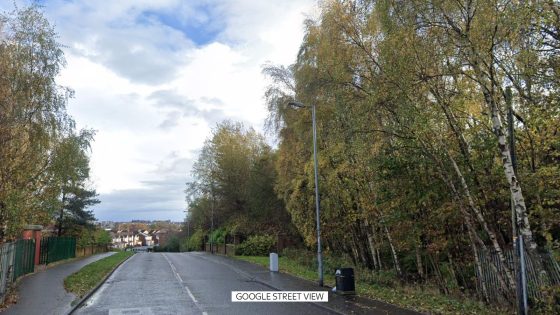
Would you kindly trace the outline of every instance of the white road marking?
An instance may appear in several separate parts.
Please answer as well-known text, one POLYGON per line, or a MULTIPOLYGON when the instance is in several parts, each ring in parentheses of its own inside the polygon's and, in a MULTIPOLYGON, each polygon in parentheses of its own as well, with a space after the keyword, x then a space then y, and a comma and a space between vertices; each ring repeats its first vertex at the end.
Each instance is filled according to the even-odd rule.
POLYGON ((143 307, 141 308, 126 308, 114 309, 110 309, 108 315, 154 315, 154 313, 151 308, 147 307, 143 307))
POLYGON ((175 276, 183 288, 185 289, 189 296, 197 307, 202 313, 204 315, 208 315, 208 313, 204 311, 203 310, 201 306, 196 299, 189 288, 183 280, 173 264, 165 254, 162 254, 170 266, 175 276))

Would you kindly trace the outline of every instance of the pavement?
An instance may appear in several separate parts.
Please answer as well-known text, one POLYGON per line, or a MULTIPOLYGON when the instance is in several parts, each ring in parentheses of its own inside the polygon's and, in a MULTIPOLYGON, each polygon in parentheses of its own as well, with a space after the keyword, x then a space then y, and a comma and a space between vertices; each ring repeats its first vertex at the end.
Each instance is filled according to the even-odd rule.
POLYGON ((17 304, 11 306, 7 309, 0 312, 3 315, 32 315, 36 314, 47 315, 51 314, 56 315, 66 314, 71 308, 71 303, 77 298, 74 294, 66 292, 63 283, 64 278, 73 273, 79 270, 86 265, 103 258, 114 254, 114 252, 108 252, 87 257, 87 258, 75 260, 57 265, 40 272, 29 275, 20 280, 18 287, 18 297, 17 304))
POLYGON ((138 315, 171 314, 328 314, 419 314, 389 304, 357 297, 347 297, 334 294, 326 288, 321 288, 311 282, 281 273, 273 273, 260 266, 226 257, 197 252, 188 253, 140 253, 135 255, 120 266, 96 292, 74 314, 107 314, 111 315, 132 314, 138 315), (329 295, 329 302, 323 303, 247 303, 231 302, 231 291, 281 291, 326 291, 329 295))

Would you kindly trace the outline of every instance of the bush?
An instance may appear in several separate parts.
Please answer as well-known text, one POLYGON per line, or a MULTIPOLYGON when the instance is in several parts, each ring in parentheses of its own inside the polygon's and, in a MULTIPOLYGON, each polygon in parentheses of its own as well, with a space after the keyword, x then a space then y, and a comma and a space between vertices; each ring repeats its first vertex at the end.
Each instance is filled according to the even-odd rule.
POLYGON ((180 250, 180 241, 178 237, 176 236, 171 236, 165 246, 156 246, 153 248, 154 252, 179 252, 180 250))
POLYGON ((545 287, 541 287, 542 298, 537 299, 533 310, 536 314, 560 314, 560 287, 556 286, 549 286, 545 287))
POLYGON ((304 249, 290 248, 285 248, 281 254, 291 260, 296 261, 299 265, 304 266, 309 268, 313 268, 316 264, 316 254, 310 251, 304 249))
MULTIPOLYGON (((282 255, 296 262, 300 265, 304 266, 311 269, 316 268, 317 264, 317 253, 314 251, 305 249, 289 248, 285 248, 282 253, 282 255)), ((323 267, 325 272, 334 274, 336 268, 345 267, 351 267, 356 269, 349 257, 343 254, 337 253, 327 252, 323 252, 322 259, 323 257, 323 267)))
POLYGON ((243 243, 236 247, 236 255, 251 256, 265 256, 269 254, 272 250, 276 244, 274 237, 269 235, 257 235, 250 237, 243 243))
POLYGON ((204 237, 204 233, 203 230, 198 229, 188 238, 183 246, 182 252, 183 251, 200 251, 203 241, 204 237))
POLYGON ((227 230, 223 228, 219 228, 219 229, 214 230, 212 234, 211 233, 210 238, 214 244, 221 244, 225 243, 225 239, 227 234, 228 234, 227 230))
POLYGON ((180 246, 180 241, 178 237, 176 236, 171 236, 168 241, 167 245, 165 246, 169 252, 179 252, 180 246))
POLYGON ((378 285, 393 288, 397 287, 399 283, 399 279, 394 269, 388 270, 373 271, 363 268, 357 272, 360 272, 360 276, 365 283, 372 285, 378 285))

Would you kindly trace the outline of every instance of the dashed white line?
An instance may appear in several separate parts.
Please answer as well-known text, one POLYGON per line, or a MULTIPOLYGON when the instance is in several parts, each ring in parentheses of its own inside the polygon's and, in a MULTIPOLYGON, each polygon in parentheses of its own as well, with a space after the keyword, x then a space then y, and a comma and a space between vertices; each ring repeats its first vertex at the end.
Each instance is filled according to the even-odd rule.
POLYGON ((165 254, 162 254, 170 266, 175 276, 183 288, 185 289, 189 296, 197 307, 202 313, 204 315, 208 315, 208 313, 204 311, 203 310, 201 306, 196 299, 189 288, 183 280, 173 264, 165 254))

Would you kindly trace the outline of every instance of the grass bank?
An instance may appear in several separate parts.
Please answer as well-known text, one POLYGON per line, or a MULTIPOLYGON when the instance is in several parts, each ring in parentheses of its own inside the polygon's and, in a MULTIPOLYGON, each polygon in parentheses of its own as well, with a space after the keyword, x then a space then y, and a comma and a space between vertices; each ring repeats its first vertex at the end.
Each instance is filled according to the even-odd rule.
MULTIPOLYGON (((356 270, 356 285, 357 293, 362 296, 382 301, 420 312, 436 314, 507 314, 509 310, 491 308, 480 302, 464 298, 452 296, 446 296, 439 293, 436 288, 426 286, 422 289, 417 287, 405 287, 399 286, 393 287, 377 284, 371 275, 359 275, 360 271, 356 270)), ((279 257, 279 271, 312 281, 316 281, 318 277, 316 269, 302 264, 295 259, 284 256, 279 257)), ((235 256, 235 258, 257 264, 268 268, 269 261, 269 257, 245 256, 235 256)), ((335 283, 334 275, 325 269, 324 281, 325 285, 333 287, 335 283)))
POLYGON ((77 272, 69 276, 64 279, 64 286, 67 291, 75 294, 80 298, 95 287, 100 281, 120 263, 134 254, 131 252, 118 252, 110 256, 99 260, 85 266, 77 272))

